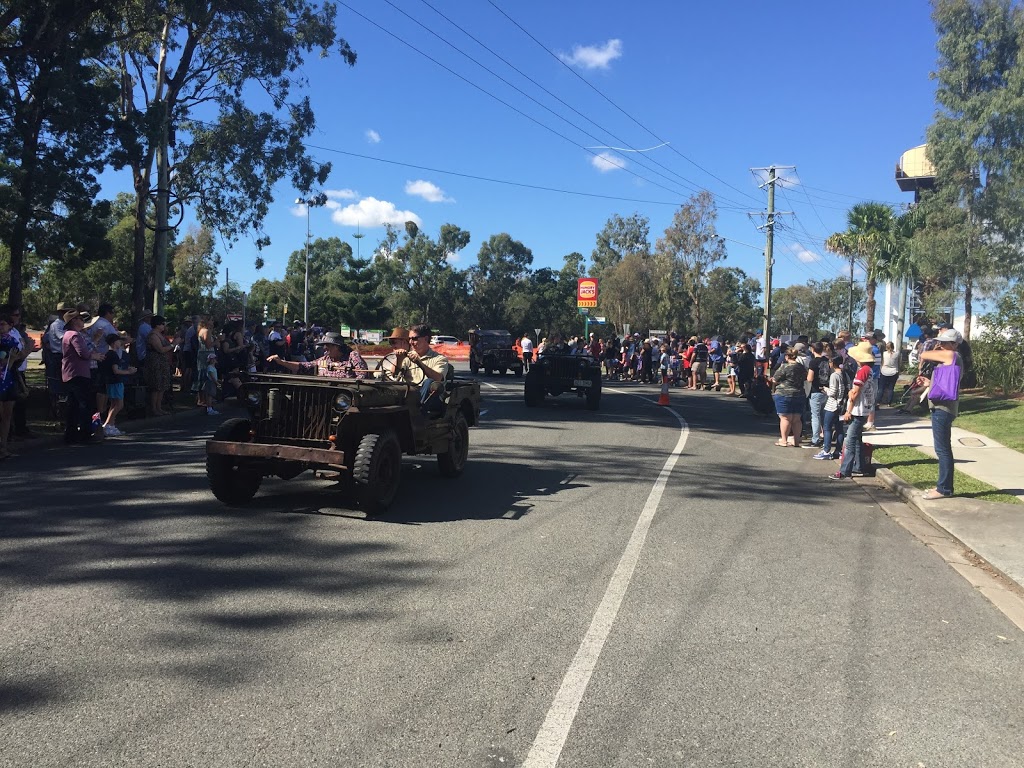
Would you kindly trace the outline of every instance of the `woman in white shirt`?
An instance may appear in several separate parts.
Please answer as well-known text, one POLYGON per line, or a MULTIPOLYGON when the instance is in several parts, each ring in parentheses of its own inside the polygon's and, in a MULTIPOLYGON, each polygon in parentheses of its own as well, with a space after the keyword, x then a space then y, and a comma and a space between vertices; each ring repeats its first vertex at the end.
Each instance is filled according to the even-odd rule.
POLYGON ((894 391, 899 373, 899 366, 900 352, 894 348, 894 343, 888 342, 881 354, 882 359, 880 369, 879 396, 877 401, 879 405, 891 405, 894 395, 894 391))

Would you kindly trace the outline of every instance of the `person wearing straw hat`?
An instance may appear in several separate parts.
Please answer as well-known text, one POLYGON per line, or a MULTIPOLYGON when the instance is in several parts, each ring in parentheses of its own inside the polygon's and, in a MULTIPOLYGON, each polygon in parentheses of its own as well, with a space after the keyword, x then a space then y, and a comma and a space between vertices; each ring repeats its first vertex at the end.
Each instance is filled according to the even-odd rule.
POLYGON ((290 361, 282 359, 276 354, 269 357, 268 362, 276 363, 288 371, 305 375, 313 375, 340 378, 365 379, 368 374, 368 366, 357 351, 349 347, 337 332, 327 332, 317 345, 325 348, 325 355, 311 362, 290 361))
POLYGON ((840 468, 836 473, 829 475, 830 479, 840 480, 863 474, 864 469, 862 462, 863 433, 868 415, 874 407, 877 392, 875 379, 871 376, 875 357, 869 341, 863 341, 848 350, 848 356, 859 364, 847 400, 846 409, 840 420, 849 422, 844 443, 843 459, 840 468))

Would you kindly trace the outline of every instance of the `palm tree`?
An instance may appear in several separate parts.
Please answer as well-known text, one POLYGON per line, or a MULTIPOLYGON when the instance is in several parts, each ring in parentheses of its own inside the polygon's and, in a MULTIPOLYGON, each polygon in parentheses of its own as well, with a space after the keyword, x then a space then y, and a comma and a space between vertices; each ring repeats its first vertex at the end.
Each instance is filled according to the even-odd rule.
POLYGON ((923 225, 923 217, 919 209, 914 208, 901 215, 892 217, 889 232, 882 238, 875 267, 876 277, 896 284, 899 298, 896 344, 903 344, 907 296, 910 283, 917 273, 917 267, 912 250, 914 233, 923 225))
POLYGON ((826 249, 841 256, 851 259, 851 285, 853 260, 857 256, 866 272, 866 309, 865 328, 870 331, 874 326, 876 306, 875 293, 877 285, 877 265, 880 248, 891 227, 894 214, 891 208, 885 204, 874 202, 865 202, 854 205, 847 214, 847 230, 830 236, 825 242, 826 249))

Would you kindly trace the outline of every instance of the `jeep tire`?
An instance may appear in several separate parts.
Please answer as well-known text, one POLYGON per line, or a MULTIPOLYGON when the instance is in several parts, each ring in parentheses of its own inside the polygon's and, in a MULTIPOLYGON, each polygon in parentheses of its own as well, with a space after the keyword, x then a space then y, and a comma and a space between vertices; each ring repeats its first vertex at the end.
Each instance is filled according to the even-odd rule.
POLYGON ((388 430, 382 433, 369 433, 362 437, 356 450, 353 465, 353 479, 357 489, 359 503, 368 516, 384 512, 394 500, 400 484, 402 451, 398 439, 393 431, 388 430))
POLYGON ((469 450, 469 427, 465 416, 460 410, 455 416, 452 428, 452 433, 447 452, 437 454, 438 465, 441 475, 445 477, 456 477, 461 474, 467 462, 469 450))
POLYGON ((592 380, 592 386, 586 390, 586 408, 595 411, 599 409, 601 394, 601 378, 598 376, 592 380))
MULTIPOLYGON (((246 468, 242 460, 228 455, 220 454, 207 454, 206 468, 209 485, 215 497, 224 504, 231 506, 240 506, 252 499, 260 488, 262 477, 259 473, 246 468)), ((233 418, 225 421, 217 428, 213 436, 214 440, 230 442, 250 442, 250 424, 249 419, 233 418)))
POLYGON ((526 375, 524 386, 524 399, 526 407, 536 407, 543 403, 545 395, 544 383, 539 369, 532 369, 526 375))

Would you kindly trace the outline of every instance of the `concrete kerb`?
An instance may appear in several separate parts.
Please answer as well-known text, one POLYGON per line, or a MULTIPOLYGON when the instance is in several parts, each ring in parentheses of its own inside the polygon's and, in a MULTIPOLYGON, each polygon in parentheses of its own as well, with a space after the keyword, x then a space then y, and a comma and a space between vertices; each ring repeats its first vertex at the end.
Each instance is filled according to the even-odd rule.
MULTIPOLYGON (((1024 584, 1020 583, 1019 574, 1010 573, 1003 569, 980 549, 975 542, 966 539, 950 529, 943 519, 932 513, 930 505, 951 504, 949 500, 927 501, 921 498, 921 492, 887 468, 877 468, 876 478, 887 488, 906 503, 931 525, 965 549, 971 552, 1002 578, 1016 587, 1022 597, 1024 594, 1024 584)), ((1007 505, 997 503, 976 500, 958 499, 961 504, 968 504, 974 510, 982 514, 989 513, 1003 513, 1007 505)))

